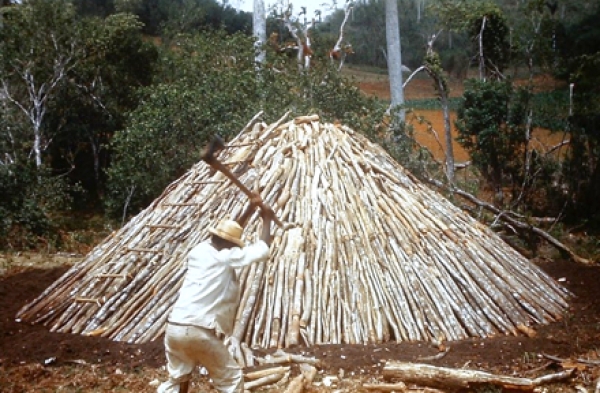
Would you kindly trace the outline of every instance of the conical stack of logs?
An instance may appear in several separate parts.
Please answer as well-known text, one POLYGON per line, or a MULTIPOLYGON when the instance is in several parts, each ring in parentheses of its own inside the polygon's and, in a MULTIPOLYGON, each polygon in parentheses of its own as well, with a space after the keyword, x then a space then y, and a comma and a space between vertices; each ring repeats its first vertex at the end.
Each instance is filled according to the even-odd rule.
MULTIPOLYGON (((243 289, 233 336, 250 348, 374 343, 419 340, 438 341, 528 332, 533 325, 556 321, 567 308, 570 294, 540 269, 501 240, 494 232, 418 181, 380 147, 346 126, 321 123, 316 115, 286 121, 285 117, 273 124, 251 123, 218 155, 248 187, 258 192, 287 226, 276 230, 269 261, 245 268, 239 274, 243 289)), ((157 339, 165 329, 166 319, 182 281, 185 256, 194 245, 208 238, 207 229, 226 216, 236 218, 248 207, 248 199, 227 178, 201 161, 167 188, 161 196, 119 230, 110 235, 38 297, 21 309, 16 318, 33 323, 42 323, 54 331, 109 337, 114 340, 139 343, 157 339)), ((262 223, 256 212, 245 229, 246 242, 255 240, 262 223)))

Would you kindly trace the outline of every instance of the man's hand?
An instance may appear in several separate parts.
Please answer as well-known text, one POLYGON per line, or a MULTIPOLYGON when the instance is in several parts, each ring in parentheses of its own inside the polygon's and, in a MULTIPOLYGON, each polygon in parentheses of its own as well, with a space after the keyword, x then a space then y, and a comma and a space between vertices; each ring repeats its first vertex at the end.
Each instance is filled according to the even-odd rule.
POLYGON ((253 195, 254 196, 250 197, 250 204, 256 207, 259 207, 263 205, 263 201, 261 197, 258 193, 253 193, 253 195))
POLYGON ((273 219, 275 215, 274 211, 271 209, 260 209, 260 215, 263 221, 263 225, 262 229, 261 238, 266 244, 270 246, 272 241, 271 231, 271 227, 273 219))

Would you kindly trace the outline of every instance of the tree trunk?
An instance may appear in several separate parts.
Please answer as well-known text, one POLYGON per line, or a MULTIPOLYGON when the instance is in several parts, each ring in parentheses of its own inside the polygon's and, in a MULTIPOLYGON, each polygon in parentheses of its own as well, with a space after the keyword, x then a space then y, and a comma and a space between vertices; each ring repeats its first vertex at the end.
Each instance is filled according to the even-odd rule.
POLYGON ((266 57, 266 53, 263 47, 266 42, 266 16, 265 11, 264 0, 254 0, 253 7, 253 35, 256 39, 255 45, 257 49, 257 53, 255 59, 257 64, 264 64, 266 57))
POLYGON ((35 159, 36 166, 38 169, 42 166, 41 147, 41 138, 42 140, 40 128, 37 124, 35 125, 34 126, 34 143, 33 148, 35 159))
MULTIPOLYGON (((396 108, 404 103, 403 80, 402 69, 401 46, 399 25, 398 16, 398 8, 396 0, 386 0, 386 32, 388 72, 389 74, 391 98, 391 108, 396 108)), ((405 111, 403 109, 397 112, 392 112, 394 122, 405 122, 405 111)))
POLYGON ((444 87, 444 84, 438 80, 440 95, 441 104, 443 109, 443 114, 445 134, 446 150, 446 172, 449 183, 454 187, 454 182, 455 164, 453 148, 453 140, 451 130, 451 124, 450 120, 449 109, 448 94, 444 87))
POLYGON ((483 36, 487 19, 485 15, 482 20, 482 23, 479 36, 479 74, 480 80, 486 81, 485 80, 485 61, 483 47, 483 36))

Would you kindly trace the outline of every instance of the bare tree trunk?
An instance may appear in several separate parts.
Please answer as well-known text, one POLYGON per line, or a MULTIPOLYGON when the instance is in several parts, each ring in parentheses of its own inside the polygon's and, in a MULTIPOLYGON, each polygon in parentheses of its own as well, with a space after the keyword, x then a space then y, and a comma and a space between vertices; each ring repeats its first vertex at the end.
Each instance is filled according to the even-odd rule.
POLYGON ((485 61, 483 49, 483 35, 485 28, 487 18, 485 15, 482 20, 482 23, 479 36, 479 72, 480 80, 485 81, 485 61))
POLYGON ((342 67, 343 67, 346 55, 346 49, 342 48, 342 44, 344 40, 344 29, 348 21, 350 15, 353 9, 353 2, 348 2, 345 9, 345 15, 340 27, 340 31, 338 39, 332 50, 331 50, 329 55, 331 60, 334 61, 335 59, 339 60, 338 71, 341 71, 342 67))
POLYGON ((266 57, 266 52, 263 46, 266 42, 266 15, 265 11, 264 0, 254 0, 253 7, 253 35, 256 39, 255 45, 257 49, 257 53, 255 58, 256 64, 264 64, 266 57))
MULTIPOLYGON (((36 164, 39 169, 42 165, 42 153, 48 146, 50 142, 50 138, 46 141, 43 140, 42 129, 42 124, 44 120, 47 108, 48 101, 60 82, 66 77, 68 70, 75 66, 73 43, 67 53, 58 55, 54 61, 52 75, 48 76, 48 80, 41 82, 36 79, 29 64, 25 64, 22 69, 17 65, 14 70, 19 76, 23 80, 23 84, 28 94, 27 97, 21 100, 11 93, 7 80, 2 80, 2 93, 4 97, 22 111, 31 123, 33 135, 33 146, 32 148, 36 164)), ((55 49, 58 49, 58 43, 54 41, 55 49)))
POLYGON ((453 140, 451 130, 451 125, 449 111, 448 95, 446 90, 442 82, 438 80, 438 84, 440 92, 440 99, 443 110, 444 126, 445 132, 446 154, 446 173, 449 183, 454 187, 455 168, 455 164, 453 148, 453 140))
MULTIPOLYGON (((402 71, 401 45, 398 15, 398 8, 396 0, 386 0, 386 36, 388 59, 388 70, 390 83, 391 101, 391 107, 395 108, 404 104, 403 78, 402 71)), ((405 122, 405 110, 401 109, 399 112, 391 114, 396 122, 405 122)))

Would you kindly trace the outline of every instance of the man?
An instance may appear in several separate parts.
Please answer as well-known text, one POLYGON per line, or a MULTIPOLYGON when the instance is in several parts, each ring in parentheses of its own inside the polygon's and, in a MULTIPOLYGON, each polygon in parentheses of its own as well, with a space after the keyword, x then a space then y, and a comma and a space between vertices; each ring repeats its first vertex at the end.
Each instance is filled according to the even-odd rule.
MULTIPOLYGON (((187 271, 177 300, 169 316, 165 337, 165 346, 169 379, 158 387, 158 393, 186 392, 192 372, 199 366, 205 367, 213 382, 213 386, 221 393, 243 393, 243 372, 221 339, 231 336, 240 296, 240 291, 236 270, 249 264, 267 260, 271 241, 271 226, 274 212, 262 209, 261 216, 263 223, 260 240, 246 247, 241 239, 243 229, 236 221, 223 220, 214 228, 208 229, 212 236, 210 240, 201 243, 193 248, 187 258, 187 271)), ((251 203, 249 211, 255 208, 256 203, 251 203)), ((242 224, 247 219, 241 219, 242 224)))

